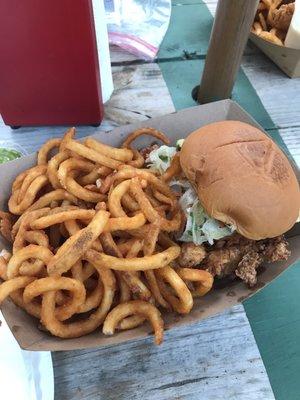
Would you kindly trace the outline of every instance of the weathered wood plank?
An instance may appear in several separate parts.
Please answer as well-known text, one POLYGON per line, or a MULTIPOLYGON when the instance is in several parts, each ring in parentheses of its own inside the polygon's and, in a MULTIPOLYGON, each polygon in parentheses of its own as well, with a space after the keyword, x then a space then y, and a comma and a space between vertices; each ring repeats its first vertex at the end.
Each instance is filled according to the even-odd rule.
POLYGON ((161 115, 174 111, 174 107, 166 85, 164 81, 160 70, 157 64, 152 63, 150 64, 137 65, 118 67, 114 67, 113 74, 115 91, 112 97, 106 105, 105 112, 106 120, 109 120, 120 125, 138 120, 142 120, 161 115))
POLYGON ((92 350, 52 353, 53 357, 57 400, 79 399, 84 400, 120 400, 151 399, 167 400, 171 399, 208 400, 234 399, 253 400, 270 400, 274 398, 266 373, 242 306, 239 305, 221 315, 213 317, 198 324, 167 332, 164 343, 160 346, 154 346, 152 338, 121 345, 92 350))
POLYGON ((254 57, 248 56, 244 56, 242 66, 245 72, 258 94, 271 117, 278 126, 280 128, 296 127, 300 125, 300 79, 289 79, 274 63, 261 53, 261 54, 254 57))
POLYGON ((144 62, 146 61, 137 56, 132 54, 125 50, 115 45, 110 45, 110 56, 112 65, 118 64, 118 65, 126 63, 130 63, 138 61, 144 62))
POLYGON ((300 166, 300 136, 299 131, 300 133, 300 128, 299 126, 297 127, 291 127, 282 129, 278 129, 285 142, 289 150, 293 156, 298 166, 300 166))

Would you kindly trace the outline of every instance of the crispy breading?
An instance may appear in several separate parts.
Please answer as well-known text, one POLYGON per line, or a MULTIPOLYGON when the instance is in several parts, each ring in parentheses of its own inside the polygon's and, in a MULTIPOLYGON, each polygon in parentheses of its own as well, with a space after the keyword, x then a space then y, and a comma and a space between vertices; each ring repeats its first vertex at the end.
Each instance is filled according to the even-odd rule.
POLYGON ((206 268, 211 274, 215 276, 222 277, 232 274, 243 255, 243 248, 236 246, 229 246, 231 247, 220 249, 214 250, 209 253, 205 261, 206 268))
POLYGON ((261 264, 263 260, 262 256, 257 252, 255 250, 251 250, 245 254, 244 255, 239 263, 237 268, 235 271, 236 276, 237 276, 244 281, 247 285, 251 287, 255 285, 257 282, 257 269, 261 264))
POLYGON ((288 247, 288 243, 282 235, 275 238, 258 241, 249 240, 237 234, 230 237, 219 240, 215 243, 202 263, 201 267, 207 270, 215 276, 222 278, 229 275, 236 275, 244 281, 250 286, 254 286, 257 281, 257 270, 263 262, 273 262, 287 259, 291 253, 288 247))
POLYGON ((160 147, 159 145, 154 143, 155 144, 150 145, 146 147, 141 150, 140 149, 140 154, 141 154, 145 161, 147 161, 150 153, 155 150, 156 150, 160 147))
POLYGON ((203 245, 196 245, 193 243, 183 243, 181 247, 181 253, 178 259, 178 261, 181 267, 188 267, 186 268, 194 267, 200 264, 206 256, 206 251, 203 245))
POLYGON ((254 242, 253 240, 249 239, 246 238, 237 233, 233 233, 232 235, 225 237, 216 241, 213 247, 215 248, 213 249, 218 249, 226 247, 226 248, 232 246, 245 246, 250 244, 254 242))
POLYGON ((265 246, 263 253, 264 258, 268 262, 274 262, 276 261, 285 260, 290 256, 291 252, 288 248, 288 244, 284 236, 280 236, 266 241, 265 246))
POLYGON ((287 31, 289 28, 293 15, 295 8, 295 2, 287 4, 285 4, 281 5, 278 9, 273 10, 272 21, 271 25, 275 28, 279 29, 280 30, 287 31))

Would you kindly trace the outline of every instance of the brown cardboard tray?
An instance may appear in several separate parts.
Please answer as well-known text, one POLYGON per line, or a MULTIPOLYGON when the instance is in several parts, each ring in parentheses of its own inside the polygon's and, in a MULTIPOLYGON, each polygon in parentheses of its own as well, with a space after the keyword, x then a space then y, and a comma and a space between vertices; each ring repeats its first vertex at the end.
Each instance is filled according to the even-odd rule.
MULTIPOLYGON (((132 340, 145 338, 150 334, 151 330, 150 326, 146 324, 141 327, 128 331, 117 333, 113 336, 104 336, 100 328, 90 335, 75 339, 61 339, 51 336, 47 333, 38 329, 39 322, 19 308, 10 300, 6 300, 2 306, 2 312, 9 326, 18 342, 23 349, 34 350, 49 350, 54 351, 79 349, 111 345, 132 340)), ((174 144, 177 139, 186 137, 189 133, 206 124, 223 120, 237 120, 249 123, 256 127, 260 127, 247 113, 231 100, 226 100, 187 109, 172 114, 138 123, 117 128, 109 133, 99 133, 94 136, 105 143, 117 146, 121 144, 126 135, 135 129, 144 126, 154 127, 166 133, 174 144)), ((244 283, 237 281, 224 288, 214 290, 204 297, 196 301, 192 311, 189 315, 181 316, 177 314, 163 313, 166 329, 176 328, 183 325, 195 323, 222 311, 239 303, 270 282, 300 258, 300 232, 294 230, 289 233, 289 239, 292 252, 292 256, 286 261, 267 265, 266 269, 259 275, 259 283, 254 290, 246 287, 244 283)), ((0 196, 0 209, 6 209, 12 183, 14 179, 21 171, 32 166, 36 160, 36 153, 0 166, 1 191, 0 196)), ((153 141, 153 138, 141 138, 136 145, 141 146, 146 145, 153 141)), ((7 247, 7 243, 0 239, 0 248, 7 247)))
POLYGON ((250 33, 250 40, 263 52, 285 73, 291 78, 295 78, 300 77, 300 50, 278 45, 265 40, 253 33, 250 33))

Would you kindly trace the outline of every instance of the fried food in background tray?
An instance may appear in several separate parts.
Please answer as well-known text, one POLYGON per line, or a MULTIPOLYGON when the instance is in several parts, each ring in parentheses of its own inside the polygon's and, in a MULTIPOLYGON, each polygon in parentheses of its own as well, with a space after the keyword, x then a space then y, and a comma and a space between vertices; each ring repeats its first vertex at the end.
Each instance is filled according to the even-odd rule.
POLYGON ((251 31, 260 37, 275 44, 279 45, 284 46, 284 42, 292 19, 295 8, 295 1, 273 0, 260 0, 254 23, 253 24, 251 31))

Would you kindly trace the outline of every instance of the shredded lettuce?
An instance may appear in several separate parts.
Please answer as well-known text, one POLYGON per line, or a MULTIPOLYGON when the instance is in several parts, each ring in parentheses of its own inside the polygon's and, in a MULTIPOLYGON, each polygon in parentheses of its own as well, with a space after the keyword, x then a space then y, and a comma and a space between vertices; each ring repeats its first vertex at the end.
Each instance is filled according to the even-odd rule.
POLYGON ((164 145, 150 152, 148 157, 146 161, 149 162, 149 168, 157 171, 161 174, 165 172, 170 165, 171 164, 171 160, 176 153, 176 147, 172 147, 164 145))
POLYGON ((176 179, 172 179, 169 184, 172 188, 172 189, 176 189, 175 190, 180 188, 185 189, 189 189, 191 186, 188 180, 186 179, 182 179, 180 180, 176 179))
POLYGON ((177 139, 176 146, 177 151, 180 151, 183 145, 184 141, 184 139, 179 139, 178 141, 177 139))
POLYGON ((220 222, 212 218, 208 218, 205 222, 202 227, 202 231, 206 237, 208 242, 213 245, 214 240, 217 240, 230 235, 232 234, 234 230, 233 227, 225 226, 220 226, 220 222))
POLYGON ((231 235, 234 229, 233 227, 225 226, 213 218, 209 217, 205 212, 199 201, 198 197, 195 191, 190 185, 189 189, 182 195, 179 201, 181 207, 185 215, 187 220, 185 229, 182 235, 179 239, 180 241, 189 242, 193 242, 197 245, 207 242, 212 245, 214 241, 222 238, 226 236, 231 235))
MULTIPOLYGON (((232 234, 234 228, 230 226, 225 226, 213 218, 208 216, 199 201, 198 196, 188 180, 171 180, 170 185, 173 189, 177 188, 184 192, 180 198, 179 203, 186 217, 186 224, 184 232, 178 240, 185 242, 193 242, 197 245, 207 242, 212 245, 214 241, 232 234)), ((150 152, 147 160, 149 168, 157 171, 161 174, 165 172, 170 165, 172 158, 182 147, 184 139, 181 139, 176 142, 176 147, 172 147, 164 145, 150 152)))
POLYGON ((170 165, 173 157, 176 153, 178 151, 180 151, 184 141, 184 139, 179 139, 176 143, 176 147, 174 147, 163 145, 156 149, 150 152, 146 161, 149 163, 149 168, 157 171, 161 174, 165 172, 170 165))

